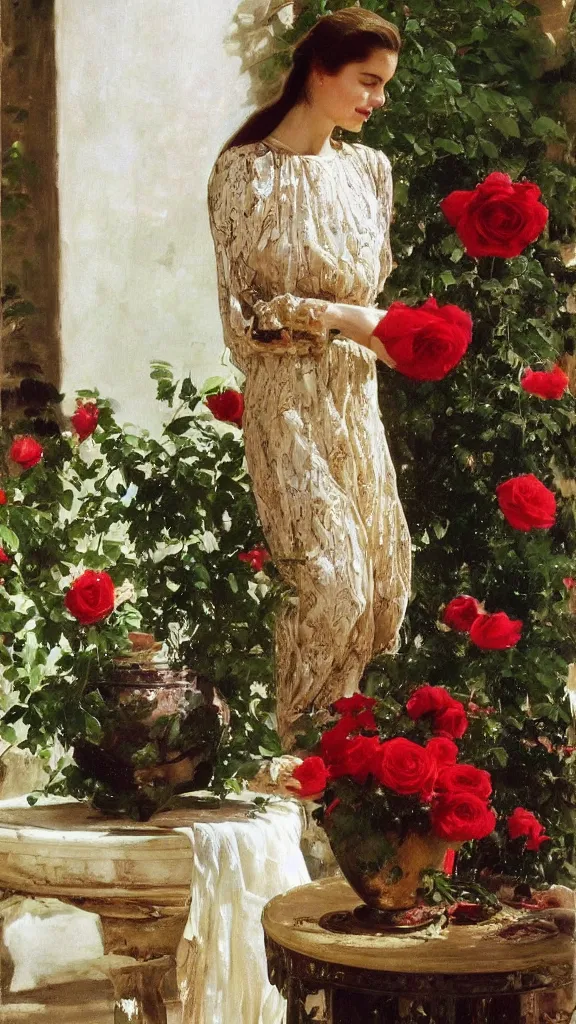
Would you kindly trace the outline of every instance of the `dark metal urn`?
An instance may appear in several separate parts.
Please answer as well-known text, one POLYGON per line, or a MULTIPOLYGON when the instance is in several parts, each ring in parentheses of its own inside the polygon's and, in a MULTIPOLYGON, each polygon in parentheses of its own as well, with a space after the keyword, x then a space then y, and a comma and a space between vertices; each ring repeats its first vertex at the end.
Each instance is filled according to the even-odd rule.
POLYGON ((229 707, 214 686, 188 669, 172 669, 162 657, 162 646, 150 634, 131 634, 132 652, 116 659, 112 672, 98 688, 105 704, 102 716, 102 736, 97 743, 79 736, 74 743, 74 758, 81 771, 96 781, 96 788, 92 799, 95 806, 108 813, 127 813, 140 820, 146 820, 156 811, 168 804, 174 795, 206 788, 212 777, 216 753, 230 720, 229 707))

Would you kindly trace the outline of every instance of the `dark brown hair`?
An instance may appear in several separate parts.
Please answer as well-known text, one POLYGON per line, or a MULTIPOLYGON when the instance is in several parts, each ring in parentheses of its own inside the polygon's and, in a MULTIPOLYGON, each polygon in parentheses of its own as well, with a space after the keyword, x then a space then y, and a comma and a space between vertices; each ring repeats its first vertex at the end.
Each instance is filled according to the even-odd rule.
POLYGON ((398 53, 401 47, 401 39, 397 28, 374 12, 357 7, 349 7, 329 15, 323 15, 294 48, 292 66, 277 98, 270 103, 254 112, 223 146, 221 152, 231 148, 262 140, 272 133, 291 108, 305 96, 308 77, 312 67, 321 67, 328 75, 335 74, 346 64, 365 61, 375 49, 382 49, 398 53))

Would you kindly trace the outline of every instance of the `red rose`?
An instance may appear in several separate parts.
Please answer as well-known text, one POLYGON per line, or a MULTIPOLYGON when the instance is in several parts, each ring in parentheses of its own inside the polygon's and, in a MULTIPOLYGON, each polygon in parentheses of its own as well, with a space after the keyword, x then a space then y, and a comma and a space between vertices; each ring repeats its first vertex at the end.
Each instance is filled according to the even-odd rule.
POLYGON ((80 443, 93 434, 98 424, 99 416, 99 410, 95 402, 91 402, 83 403, 79 402, 77 410, 71 417, 71 422, 78 436, 80 443))
POLYGON ((212 413, 215 419, 226 422, 232 423, 241 428, 244 410, 244 398, 242 393, 232 389, 226 389, 218 394, 210 396, 207 398, 205 403, 212 413))
POLYGON ((471 626, 477 616, 481 614, 479 602, 474 598, 468 595, 462 595, 455 598, 449 602, 444 611, 443 618, 443 622, 453 630, 465 632, 469 632, 471 626))
POLYGON ((517 807, 512 814, 507 820, 508 832, 511 839, 515 839, 523 836, 527 836, 525 845, 526 849, 535 851, 539 850, 541 844, 545 841, 549 841, 550 838, 544 834, 544 827, 538 820, 533 813, 521 807, 517 807))
POLYGON ((13 441, 12 445, 9 452, 9 458, 24 469, 29 469, 36 465, 41 459, 43 455, 43 448, 35 439, 30 436, 23 436, 13 441))
POLYGON ((431 297, 416 309, 398 301, 393 302, 373 333, 381 340, 390 356, 396 363, 395 369, 407 376, 419 380, 439 380, 444 378, 462 359, 470 343, 472 335, 472 321, 470 315, 455 305, 439 307, 435 298, 431 297))
POLYGON ((11 563, 11 559, 1 546, 0 549, 0 563, 6 564, 10 564, 11 563))
POLYGON ((353 727, 356 730, 363 729, 369 731, 376 731, 378 727, 375 717, 372 711, 367 709, 353 716, 346 716, 351 718, 354 724, 353 727))
POLYGON ((539 201, 541 192, 537 185, 529 182, 513 183, 507 174, 495 172, 490 175, 472 191, 453 191, 439 204, 450 225, 454 227, 469 256, 476 258, 484 256, 496 256, 504 258, 516 257, 542 233, 548 218, 548 209, 539 201))
POLYGON ((263 567, 266 561, 270 560, 270 553, 262 546, 257 546, 249 551, 238 553, 238 559, 249 564, 253 570, 258 572, 263 570, 263 567))
POLYGON ((107 617, 114 609, 114 584, 110 576, 104 571, 96 572, 92 570, 87 570, 74 581, 65 596, 65 605, 69 612, 84 625, 90 625, 107 617))
POLYGON ((0 505, 5 505, 7 502, 7 494, 6 494, 5 490, 1 489, 0 490, 0 505))
POLYGON ((571 577, 565 577, 562 581, 567 590, 573 590, 576 585, 576 580, 571 577))
POLYGON ((438 712, 434 715, 433 724, 434 732, 446 735, 455 739, 462 737, 468 728, 468 720, 464 706, 461 702, 454 700, 449 706, 438 712))
POLYGON ((436 784, 437 789, 444 792, 465 791, 472 792, 485 801, 489 798, 492 792, 491 776, 488 772, 467 764, 457 764, 446 767, 439 773, 436 784))
POLYGON ((371 711, 377 703, 377 699, 366 696, 360 693, 354 693, 352 696, 340 698, 333 703, 334 708, 337 713, 343 715, 353 715, 366 710, 371 711))
POLYGON ((374 774, 380 783, 395 792, 404 795, 428 793, 432 787, 437 769, 436 761, 428 749, 401 737, 382 742, 374 760, 374 774))
POLYGON ((516 529, 526 531, 533 529, 548 529, 554 525, 556 514, 556 500, 554 494, 536 477, 532 474, 525 474, 508 480, 497 486, 496 490, 499 506, 509 524, 516 529))
POLYGON ((431 812, 432 829, 435 835, 449 842, 458 842, 483 839, 493 831, 496 823, 496 814, 486 806, 486 802, 470 791, 457 791, 443 794, 434 802, 431 812))
POLYGON ((503 612, 478 616, 472 626, 470 632, 470 640, 477 646, 484 649, 500 650, 516 646, 521 637, 523 625, 522 620, 511 620, 507 614, 503 612))
POLYGON ((301 764, 296 767, 292 773, 292 777, 301 784, 299 788, 288 786, 287 788, 292 789, 297 796, 304 799, 317 796, 323 793, 328 779, 328 770, 322 758, 317 756, 311 756, 304 759, 301 764))
POLYGON ((527 392, 545 399, 560 399, 563 395, 569 383, 569 379, 566 373, 557 365, 550 372, 526 370, 521 380, 521 387, 527 392))
POLYGON ((354 727, 354 719, 350 716, 346 716, 339 721, 336 725, 322 733, 320 740, 321 753, 325 762, 329 764, 340 757, 345 741, 354 727))
POLYGON ((333 751, 329 763, 329 770, 330 778, 334 779, 344 776, 349 776, 360 784, 365 783, 369 775, 373 773, 374 767, 374 758, 380 744, 378 737, 357 736, 352 738, 342 738, 339 744, 338 752, 333 751))
POLYGON ((431 753, 435 760, 439 770, 444 767, 456 764, 459 751, 457 745, 450 739, 438 736, 430 739, 426 745, 426 749, 431 753))
POLYGON ((346 715, 341 718, 331 730, 328 730, 329 734, 346 738, 355 733, 364 730, 375 731, 377 728, 373 713, 367 710, 355 715, 346 715))
POLYGON ((416 720, 426 714, 439 711, 447 707, 453 702, 453 698, 445 688, 437 686, 432 686, 425 684, 413 692, 406 705, 406 709, 410 718, 416 720))

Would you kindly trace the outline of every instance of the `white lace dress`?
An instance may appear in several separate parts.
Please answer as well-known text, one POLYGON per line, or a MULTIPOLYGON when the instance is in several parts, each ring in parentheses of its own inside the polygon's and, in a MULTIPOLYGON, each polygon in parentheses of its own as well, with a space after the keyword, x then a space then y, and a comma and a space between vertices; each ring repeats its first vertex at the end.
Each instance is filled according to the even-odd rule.
POLYGON ((246 378, 244 429, 247 463, 268 547, 281 575, 294 587, 296 598, 278 617, 276 633, 276 671, 279 730, 286 750, 293 748, 300 715, 354 691, 370 658, 379 651, 395 652, 409 594, 411 557, 409 534, 397 493, 396 478, 379 412, 375 354, 352 341, 329 332, 323 319, 328 301, 373 306, 391 269, 389 234, 392 199, 391 169, 385 154, 360 144, 346 144, 326 156, 298 155, 269 139, 229 149, 218 158, 209 179, 208 204, 217 264, 219 299, 225 342, 246 378))

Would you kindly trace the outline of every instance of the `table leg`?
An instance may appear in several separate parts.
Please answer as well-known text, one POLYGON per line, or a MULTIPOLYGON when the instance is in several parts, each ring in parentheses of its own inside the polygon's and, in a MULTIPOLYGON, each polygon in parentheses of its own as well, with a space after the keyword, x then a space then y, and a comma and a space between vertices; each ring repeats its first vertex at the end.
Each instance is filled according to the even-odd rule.
POLYGON ((164 956, 153 960, 137 962, 110 969, 108 973, 113 986, 115 999, 114 1016, 114 1024, 167 1024, 167 1012, 161 992, 161 985, 167 971, 175 965, 174 957, 164 956))

